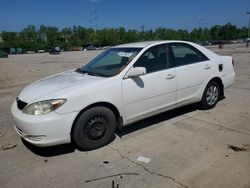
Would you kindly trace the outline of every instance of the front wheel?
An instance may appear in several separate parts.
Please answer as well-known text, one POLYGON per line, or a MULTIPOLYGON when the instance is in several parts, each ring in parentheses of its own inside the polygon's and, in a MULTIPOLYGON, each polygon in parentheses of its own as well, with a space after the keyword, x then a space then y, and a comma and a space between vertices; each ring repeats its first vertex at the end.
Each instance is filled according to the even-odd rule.
POLYGON ((90 150, 98 148, 103 146, 109 143, 114 136, 115 129, 116 125, 116 119, 113 112, 109 109, 105 107, 94 107, 92 108, 87 110, 80 115, 76 121, 74 128, 73 126, 72 135, 72 139, 79 149, 84 150, 90 150))
POLYGON ((217 82, 213 81, 212 81, 210 82, 209 82, 204 91, 202 99, 200 103, 201 110, 202 109, 210 109, 214 107, 217 103, 219 99, 220 93, 220 87, 217 82))

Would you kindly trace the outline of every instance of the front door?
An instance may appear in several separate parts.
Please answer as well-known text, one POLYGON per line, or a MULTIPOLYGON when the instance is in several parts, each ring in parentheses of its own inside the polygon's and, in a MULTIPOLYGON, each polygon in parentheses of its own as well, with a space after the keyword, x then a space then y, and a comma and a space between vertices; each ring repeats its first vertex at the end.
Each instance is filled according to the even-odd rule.
POLYGON ((142 118, 147 116, 158 112, 170 106, 175 105, 176 99, 176 75, 175 68, 170 65, 166 45, 159 45, 150 48, 142 55, 134 65, 134 67, 145 67, 147 72, 146 75, 141 76, 132 78, 125 78, 122 83, 123 94, 125 111, 128 122, 135 121, 142 118))

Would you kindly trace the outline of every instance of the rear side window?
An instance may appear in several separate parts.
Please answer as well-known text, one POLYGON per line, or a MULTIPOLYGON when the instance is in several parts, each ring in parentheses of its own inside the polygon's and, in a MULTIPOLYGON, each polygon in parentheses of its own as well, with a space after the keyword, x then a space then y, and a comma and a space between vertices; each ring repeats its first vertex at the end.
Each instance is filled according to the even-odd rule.
POLYGON ((173 55, 176 66, 181 66, 190 64, 195 63, 206 61, 209 59, 202 53, 198 50, 192 46, 188 44, 180 43, 172 43, 170 45, 173 55))

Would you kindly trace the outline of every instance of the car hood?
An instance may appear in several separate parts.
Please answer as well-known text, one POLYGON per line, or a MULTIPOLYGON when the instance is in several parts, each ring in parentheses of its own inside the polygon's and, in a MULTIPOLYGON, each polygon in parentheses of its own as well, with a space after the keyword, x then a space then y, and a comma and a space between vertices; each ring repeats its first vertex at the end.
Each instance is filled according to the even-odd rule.
POLYGON ((63 89, 72 87, 77 85, 81 85, 81 87, 85 85, 88 85, 101 80, 106 79, 102 77, 98 77, 85 74, 77 73, 77 72, 73 70, 74 71, 68 71, 48 77, 37 81, 29 85, 22 90, 18 96, 19 99, 23 101, 28 103, 37 101, 40 98, 44 96, 63 89))

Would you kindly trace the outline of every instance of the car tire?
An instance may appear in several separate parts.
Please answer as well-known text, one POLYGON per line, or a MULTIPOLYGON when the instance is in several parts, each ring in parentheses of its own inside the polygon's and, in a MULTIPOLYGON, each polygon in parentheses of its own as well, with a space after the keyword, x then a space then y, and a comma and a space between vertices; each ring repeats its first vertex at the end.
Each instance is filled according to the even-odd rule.
POLYGON ((82 113, 77 119, 75 123, 71 134, 73 143, 81 150, 91 150, 96 149, 108 144, 114 137, 115 130, 116 126, 116 119, 114 113, 109 109, 105 107, 94 107, 87 110, 82 113))
POLYGON ((215 107, 219 99, 220 95, 220 87, 218 83, 214 81, 210 81, 206 87, 203 94, 202 99, 200 103, 200 108, 204 110, 210 109, 215 107))

